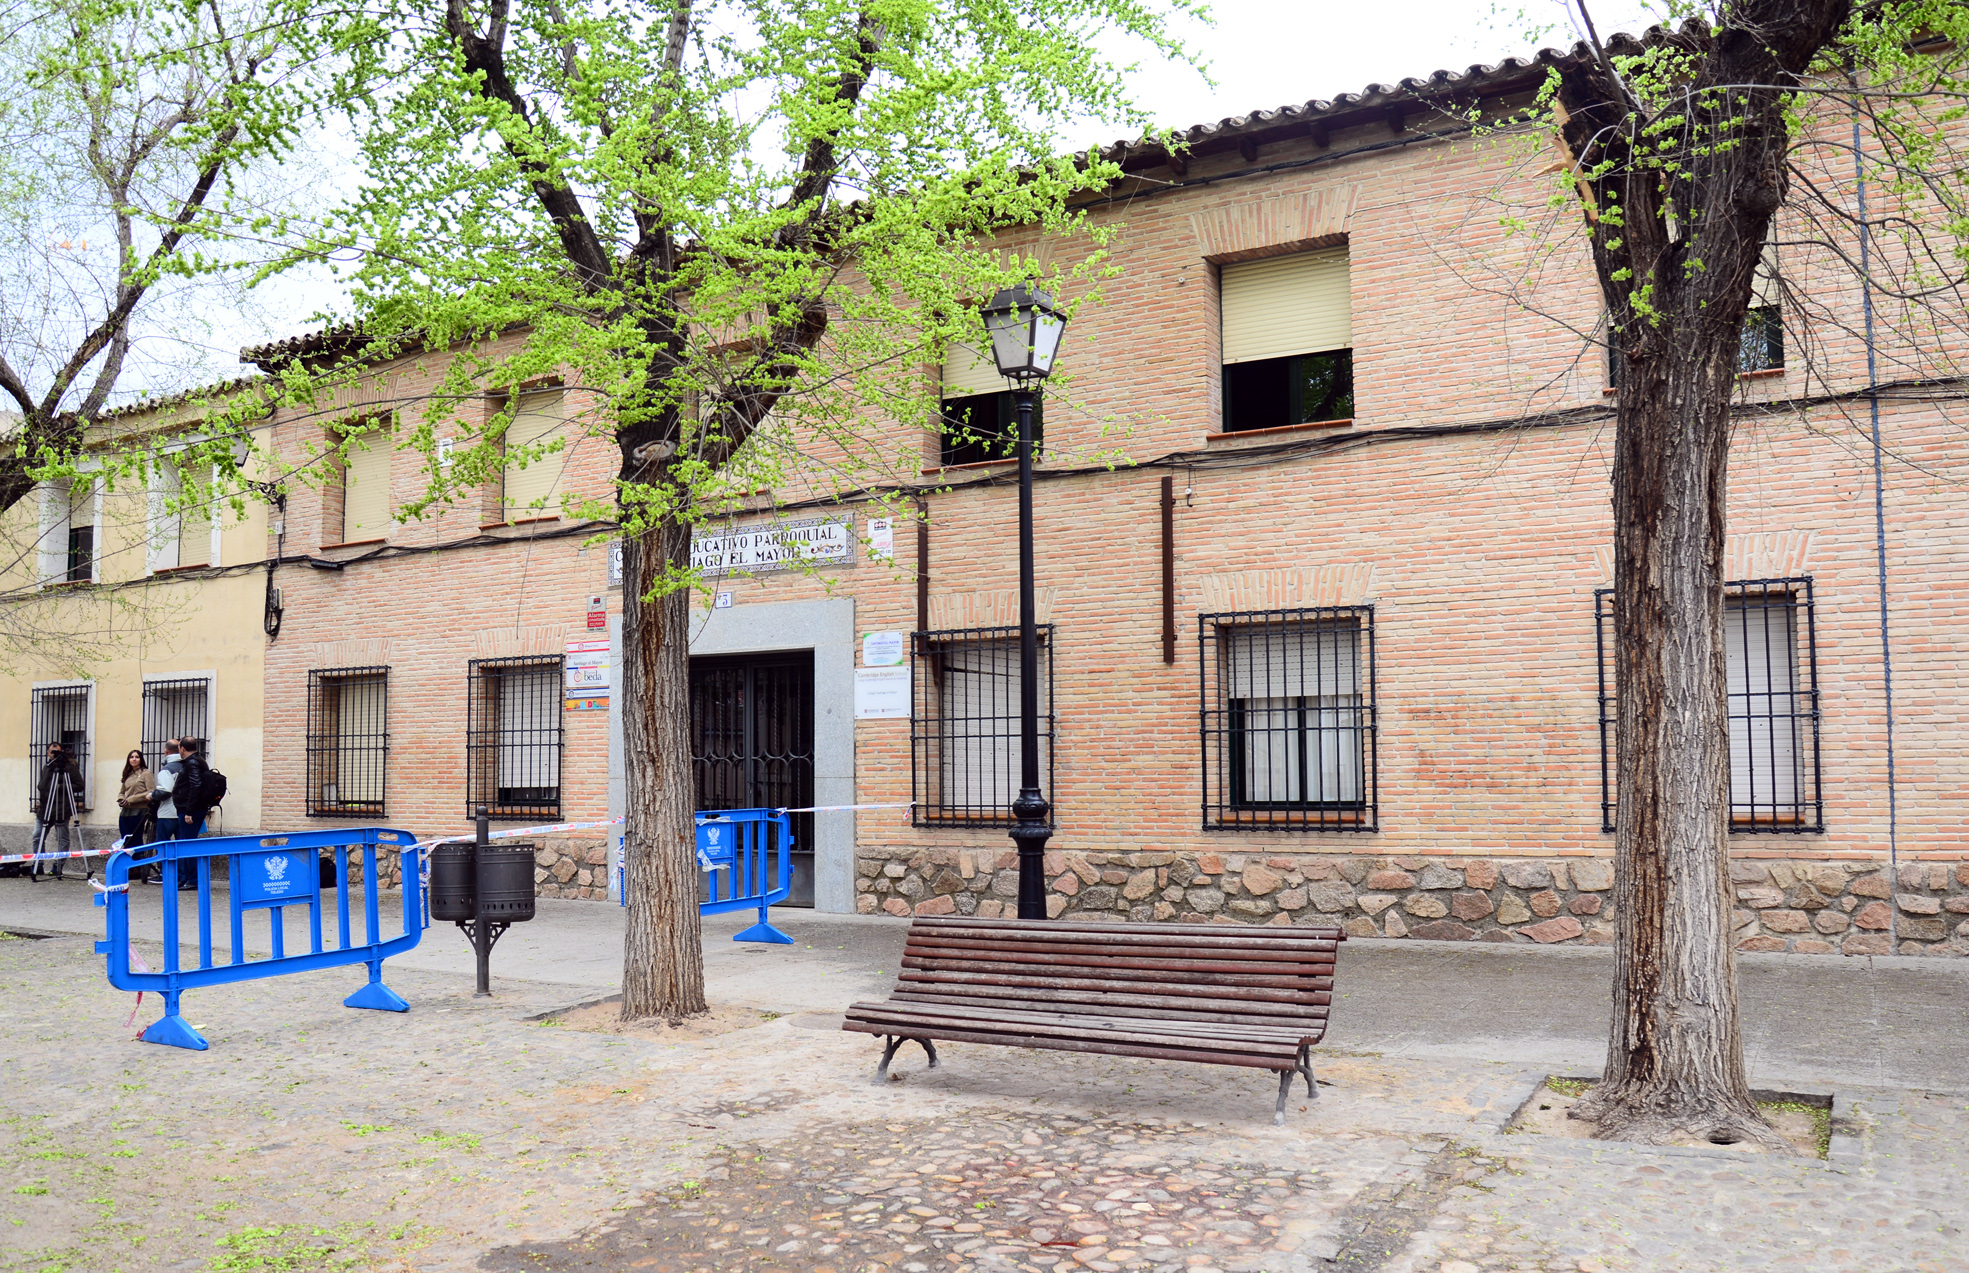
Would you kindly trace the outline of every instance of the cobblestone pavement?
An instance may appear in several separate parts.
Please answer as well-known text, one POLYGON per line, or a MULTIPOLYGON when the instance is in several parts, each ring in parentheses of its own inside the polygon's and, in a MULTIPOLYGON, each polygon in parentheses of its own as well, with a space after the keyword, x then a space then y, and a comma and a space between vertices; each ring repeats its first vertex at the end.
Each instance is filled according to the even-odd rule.
POLYGON ((1154 1270, 1158 1273, 1658 1269, 1969 1269, 1961 1187, 1969 1146, 1969 1099, 1918 1092, 1858 1093, 1841 1162, 1753 1159, 1721 1150, 1651 1150, 1506 1134, 1500 1130, 1546 1072, 1525 1065, 1328 1052, 1318 1059, 1322 1099, 1294 1098, 1283 1129, 1269 1123, 1276 1088, 1268 1074, 1114 1058, 949 1045, 937 1072, 906 1051, 890 1084, 870 1084, 879 1042, 838 1030, 836 982, 805 979, 791 951, 784 983, 756 1004, 793 1010, 748 1030, 680 1043, 572 1031, 531 1019, 570 1004, 570 987, 501 980, 496 999, 473 1000, 469 980, 447 971, 396 970, 387 979, 414 1004, 406 1015, 342 1009, 361 972, 341 969, 193 993, 186 1011, 214 1045, 199 1054, 131 1042, 131 996, 110 991, 86 939, 0 942, 0 1066, 13 1078, 0 1118, 0 1272, 107 1270, 706 1270, 1154 1270))

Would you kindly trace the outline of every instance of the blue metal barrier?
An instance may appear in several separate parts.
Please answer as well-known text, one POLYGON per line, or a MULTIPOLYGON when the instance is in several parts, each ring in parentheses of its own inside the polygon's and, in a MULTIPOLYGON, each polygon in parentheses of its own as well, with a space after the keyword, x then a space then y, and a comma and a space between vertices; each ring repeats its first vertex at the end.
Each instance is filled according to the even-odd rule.
POLYGON ((180 998, 185 990, 360 963, 369 966, 369 982, 343 1002, 349 1007, 407 1012, 408 1003, 381 982, 382 960, 416 947, 427 924, 419 864, 414 852, 401 864, 403 933, 385 939, 379 913, 379 849, 411 847, 416 837, 399 830, 364 828, 265 836, 215 837, 157 843, 158 856, 138 864, 124 851, 109 857, 104 874, 111 891, 96 894, 96 903, 106 909, 106 937, 95 949, 106 956, 109 982, 118 989, 162 994, 166 1014, 141 1034, 144 1041, 200 1050, 209 1045, 179 1014, 180 998), (161 972, 133 971, 130 966, 130 872, 138 866, 160 866, 164 962, 161 972), (230 963, 214 966, 212 934, 212 861, 229 858, 230 963), (199 958, 196 968, 181 968, 178 882, 182 872, 195 873, 199 958), (318 850, 334 850, 337 946, 323 947, 323 899, 318 850), (270 911, 271 957, 249 961, 245 949, 245 922, 248 911, 270 911), (283 911, 296 905, 309 908, 311 949, 305 954, 286 954, 283 911), (349 865, 354 850, 360 850, 364 940, 351 942, 349 865))
POLYGON ((698 860, 710 877, 710 898, 699 903, 701 916, 757 907, 758 923, 734 936, 734 941, 792 944, 791 938, 768 923, 768 906, 784 901, 790 896, 792 835, 790 814, 780 810, 757 808, 697 812, 696 816, 698 860))

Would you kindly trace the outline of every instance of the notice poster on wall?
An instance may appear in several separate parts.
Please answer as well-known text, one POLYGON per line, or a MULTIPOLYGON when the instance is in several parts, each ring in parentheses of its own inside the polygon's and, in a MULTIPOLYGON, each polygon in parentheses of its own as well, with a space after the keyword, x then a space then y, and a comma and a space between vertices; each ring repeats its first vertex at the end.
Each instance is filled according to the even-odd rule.
POLYGON ((569 641, 566 645, 564 707, 570 711, 607 710, 611 691, 610 643, 605 639, 569 641))
POLYGON ((910 715, 911 679, 908 667, 864 667, 855 670, 855 719, 907 719, 910 715))
POLYGON ((892 560, 894 551, 894 535, 893 518, 871 518, 867 523, 870 558, 886 561, 892 560))

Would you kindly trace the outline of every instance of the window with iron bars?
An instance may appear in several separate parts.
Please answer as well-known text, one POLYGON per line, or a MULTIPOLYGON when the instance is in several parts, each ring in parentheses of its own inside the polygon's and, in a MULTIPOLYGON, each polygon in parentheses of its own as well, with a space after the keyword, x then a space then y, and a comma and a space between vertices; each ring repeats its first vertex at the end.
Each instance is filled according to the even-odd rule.
POLYGON ((307 777, 307 815, 313 817, 368 817, 385 815, 388 750, 388 667, 352 667, 310 670, 306 751, 307 777))
POLYGON ((471 661, 468 676, 467 782, 466 814, 471 815, 483 804, 494 820, 561 815, 562 781, 564 659, 560 656, 534 656, 471 661))
MULTIPOLYGON (((1730 764, 1730 825, 1733 833, 1816 833, 1825 831, 1820 780, 1820 720, 1812 582, 1808 577, 1726 582, 1724 620, 1730 764)), ((1612 589, 1595 591, 1598 663, 1603 832, 1615 831, 1618 698, 1615 673, 1615 615, 1612 589)))
POLYGON ((1200 615, 1200 665, 1203 829, 1207 830, 1292 831, 1374 831, 1379 826, 1373 607, 1355 606, 1200 615))
MULTIPOLYGON (((1009 809, 1021 786, 1021 643, 1019 627, 918 631, 912 634, 913 693, 912 730, 912 824, 919 826, 1010 827, 1014 820, 1009 809)), ((1054 785, 1053 744, 1054 730, 1052 672, 1053 625, 1038 626, 1038 734, 1041 781, 1057 822, 1058 806, 1054 785)))
POLYGON ((91 771, 88 723, 91 688, 88 684, 34 688, 31 692, 30 743, 28 773, 30 813, 40 813, 40 780, 46 765, 49 745, 60 743, 73 763, 77 777, 75 797, 78 808, 90 809, 88 782, 91 771))
POLYGON ((142 706, 143 736, 141 747, 147 763, 155 773, 165 761, 164 745, 169 740, 189 736, 204 739, 207 764, 215 764, 213 740, 208 737, 210 717, 210 683, 205 677, 144 681, 142 706))

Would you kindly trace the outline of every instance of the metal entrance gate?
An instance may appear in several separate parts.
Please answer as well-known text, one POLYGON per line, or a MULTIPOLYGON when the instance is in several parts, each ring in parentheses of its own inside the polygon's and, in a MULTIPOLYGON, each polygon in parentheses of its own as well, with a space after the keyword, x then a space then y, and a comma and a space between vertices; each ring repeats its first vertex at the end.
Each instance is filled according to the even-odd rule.
MULTIPOLYGON (((814 804, 814 683, 811 651, 693 658, 691 662, 691 740, 698 811, 744 808, 793 808, 814 804)), ((791 893, 785 905, 813 906, 813 814, 791 814, 793 840, 791 893)))

